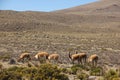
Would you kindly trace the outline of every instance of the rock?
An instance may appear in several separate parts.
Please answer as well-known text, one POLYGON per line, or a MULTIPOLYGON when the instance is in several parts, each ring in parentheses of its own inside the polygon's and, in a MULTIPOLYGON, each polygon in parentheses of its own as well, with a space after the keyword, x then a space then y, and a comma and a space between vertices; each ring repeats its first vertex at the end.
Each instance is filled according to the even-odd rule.
POLYGON ((88 80, 96 80, 96 76, 89 76, 88 80))
POLYGON ((9 64, 16 64, 16 63, 15 59, 10 59, 9 62, 9 64))

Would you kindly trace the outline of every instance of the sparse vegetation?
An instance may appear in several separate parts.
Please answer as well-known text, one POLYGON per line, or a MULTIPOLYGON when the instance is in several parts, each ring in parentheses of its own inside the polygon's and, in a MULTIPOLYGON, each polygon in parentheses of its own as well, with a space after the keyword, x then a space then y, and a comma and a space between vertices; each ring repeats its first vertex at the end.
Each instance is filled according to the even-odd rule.
POLYGON ((11 54, 5 54, 0 56, 0 60, 4 61, 8 61, 11 57, 11 54))
POLYGON ((118 73, 114 70, 110 69, 105 75, 105 79, 108 80, 117 80, 118 79, 119 80, 120 78, 118 75, 118 73))
POLYGON ((99 1, 93 5, 91 4, 81 8, 79 6, 71 9, 66 9, 62 11, 61 10, 59 15, 58 13, 60 12, 50 12, 52 13, 46 12, 31 12, 27 11, 25 12, 9 11, 5 10, 5 11, 0 10, 0 65, 0 80, 26 80, 24 79, 33 80, 68 80, 68 76, 64 75, 66 74, 72 76, 77 76, 78 79, 84 80, 90 76, 101 77, 100 80, 120 80, 120 70, 119 73, 114 70, 111 70, 107 71, 107 68, 108 69, 115 66, 119 66, 120 62, 120 14, 120 4, 119 0, 102 0, 100 1, 99 1), (23 52, 27 52, 32 54, 33 55, 39 51, 46 51, 52 54, 55 50, 60 56, 61 63, 65 63, 69 68, 63 67, 65 68, 58 68, 58 66, 49 64, 42 64, 46 62, 45 61, 44 59, 39 60, 41 63, 41 65, 38 64, 34 65, 28 63, 26 68, 25 66, 20 67, 20 65, 15 64, 14 60, 11 59, 14 58, 18 59, 19 55, 23 52), (68 51, 73 52, 76 50, 79 52, 84 52, 89 56, 95 53, 99 56, 98 65, 94 68, 88 64, 82 65, 76 65, 76 60, 74 65, 70 68, 69 65, 70 61, 68 57, 68 51), (9 60, 16 66, 12 67, 10 63, 9 66, 6 65, 9 60), (102 67, 107 65, 109 67, 105 67, 104 72, 102 69, 104 68, 98 67, 100 65, 102 67))
POLYGON ((0 72, 2 70, 3 66, 0 62, 0 72))
POLYGON ((103 73, 103 71, 101 67, 92 67, 90 70, 90 74, 94 76, 101 76, 103 73))
POLYGON ((89 76, 88 74, 82 72, 78 74, 77 75, 78 79, 83 80, 87 80, 89 76))
POLYGON ((73 74, 77 74, 75 73, 79 70, 87 70, 89 69, 85 66, 81 65, 73 65, 71 68, 73 74))
POLYGON ((55 79, 60 80, 68 80, 67 74, 66 76, 64 73, 61 73, 60 69, 57 68, 57 66, 49 64, 43 64, 38 67, 39 68, 33 67, 19 67, 15 66, 4 70, 5 71, 0 72, 0 80, 22 80, 23 78, 31 80, 57 80, 55 79))

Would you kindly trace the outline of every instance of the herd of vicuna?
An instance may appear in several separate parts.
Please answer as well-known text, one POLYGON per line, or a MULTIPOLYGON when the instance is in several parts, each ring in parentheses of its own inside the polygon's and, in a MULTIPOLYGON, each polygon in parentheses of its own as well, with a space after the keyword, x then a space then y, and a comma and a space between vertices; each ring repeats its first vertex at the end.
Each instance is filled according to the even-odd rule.
MULTIPOLYGON (((71 55, 69 51, 69 57, 73 64, 74 64, 74 61, 76 61, 81 64, 91 63, 93 66, 96 66, 98 61, 98 55, 96 54, 94 54, 88 57, 86 53, 78 53, 76 50, 76 53, 72 54, 71 55)), ((44 58, 44 59, 49 61, 53 60, 59 62, 60 55, 56 53, 50 54, 46 52, 40 52, 36 54, 34 55, 36 56, 31 57, 30 53, 22 53, 19 57, 18 62, 23 61, 26 59, 29 60, 35 59, 39 60, 44 58)))

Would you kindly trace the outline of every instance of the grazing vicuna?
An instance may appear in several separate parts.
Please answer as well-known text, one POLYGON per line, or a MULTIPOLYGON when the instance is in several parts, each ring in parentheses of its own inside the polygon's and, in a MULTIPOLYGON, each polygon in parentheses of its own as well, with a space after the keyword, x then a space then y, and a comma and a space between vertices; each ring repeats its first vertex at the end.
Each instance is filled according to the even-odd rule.
POLYGON ((44 60, 48 59, 49 54, 46 52, 40 52, 38 53, 34 56, 37 60, 39 60, 44 59, 44 60))
POLYGON ((29 53, 22 53, 17 61, 20 62, 20 61, 24 62, 26 60, 31 60, 31 58, 29 53))
POLYGON ((91 62, 93 66, 96 66, 98 62, 98 55, 94 54, 92 55, 88 58, 88 62, 91 62))
POLYGON ((60 57, 60 55, 56 53, 52 53, 54 54, 50 54, 48 57, 48 60, 51 61, 51 60, 59 62, 58 61, 58 60, 60 57))
POLYGON ((77 52, 75 53, 79 55, 79 60, 81 61, 81 65, 83 62, 85 64, 86 63, 87 55, 86 53, 77 53, 77 52))
POLYGON ((79 54, 73 54, 71 55, 69 51, 69 57, 74 65, 74 61, 76 61, 77 60, 79 64, 81 61, 81 60, 79 56, 79 54))

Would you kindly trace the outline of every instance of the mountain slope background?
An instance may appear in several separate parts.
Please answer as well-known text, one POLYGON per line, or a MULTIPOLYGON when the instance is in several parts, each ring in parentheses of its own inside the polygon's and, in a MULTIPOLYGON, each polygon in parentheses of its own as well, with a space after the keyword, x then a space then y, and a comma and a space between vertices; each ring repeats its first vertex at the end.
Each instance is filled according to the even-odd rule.
POLYGON ((3 55, 8 54, 12 54, 12 56, 14 56, 18 57, 18 54, 23 53, 21 52, 27 51, 33 54, 37 53, 39 51, 46 51, 50 53, 52 53, 56 50, 62 56, 64 64, 65 62, 66 64, 69 60, 67 56, 68 56, 68 51, 70 51, 74 53, 75 50, 78 50, 78 52, 84 52, 88 54, 88 55, 96 53, 100 56, 100 60, 99 63, 102 64, 109 64, 107 65, 114 64, 119 65, 120 63, 119 56, 120 58, 120 44, 119 40, 120 36, 120 1, 118 0, 101 0, 96 2, 84 5, 71 8, 67 9, 50 12, 35 12, 29 11, 21 12, 6 10, 1 10, 0 13, 0 54, 3 55))
POLYGON ((118 0, 98 0, 97 2, 91 3, 84 5, 75 7, 62 10, 56 11, 54 12, 64 13, 71 14, 75 14, 80 13, 78 14, 82 13, 86 14, 84 13, 88 14, 93 13, 93 14, 98 13, 107 13, 108 15, 108 12, 113 13, 115 13, 120 12, 120 8, 119 10, 120 6, 120 1, 118 0))

